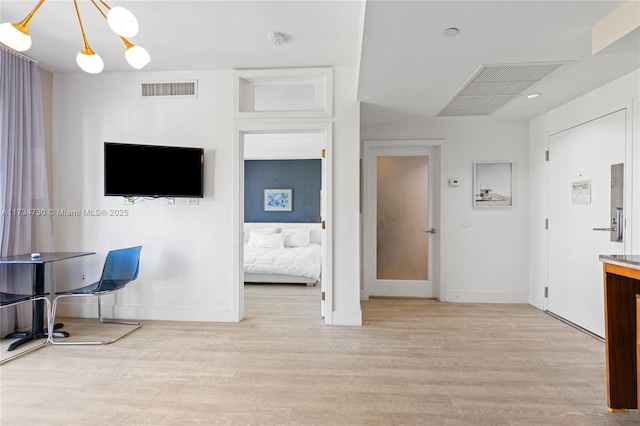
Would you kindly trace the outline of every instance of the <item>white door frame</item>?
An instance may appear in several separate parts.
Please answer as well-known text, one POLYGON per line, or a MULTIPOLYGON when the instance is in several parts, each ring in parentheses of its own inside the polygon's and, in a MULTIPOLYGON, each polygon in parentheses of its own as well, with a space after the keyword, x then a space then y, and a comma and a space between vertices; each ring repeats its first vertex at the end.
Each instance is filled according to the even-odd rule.
POLYGON ((433 260, 430 273, 434 280, 433 294, 439 301, 445 301, 446 291, 442 274, 442 257, 443 243, 442 232, 444 220, 442 213, 442 185, 445 180, 445 151, 444 140, 440 139, 430 140, 363 140, 363 229, 362 238, 363 254, 362 258, 363 278, 361 292, 363 300, 369 300, 369 295, 364 278, 370 265, 370 259, 375 259, 375 247, 364 245, 364 233, 372 227, 371 220, 375 221, 376 213, 368 207, 368 187, 374 183, 368 173, 370 162, 374 160, 373 150, 384 148, 434 148, 436 152, 435 158, 430 158, 430 167, 435 167, 436 171, 434 182, 430 183, 430 189, 433 193, 431 199, 435 205, 433 216, 430 220, 431 226, 437 229, 432 244, 433 252, 433 260))
POLYGON ((332 141, 333 127, 332 123, 303 123, 299 124, 283 123, 236 123, 234 130, 233 161, 234 165, 233 182, 233 294, 232 316, 235 320, 240 321, 244 318, 244 276, 243 253, 244 203, 244 135, 251 133, 295 133, 313 132, 322 133, 324 137, 325 155, 324 161, 325 165, 324 169, 326 174, 323 178, 325 185, 323 189, 324 209, 325 213, 323 219, 326 225, 324 236, 322 274, 322 283, 325 290, 325 324, 332 324, 333 302, 332 227, 332 141))

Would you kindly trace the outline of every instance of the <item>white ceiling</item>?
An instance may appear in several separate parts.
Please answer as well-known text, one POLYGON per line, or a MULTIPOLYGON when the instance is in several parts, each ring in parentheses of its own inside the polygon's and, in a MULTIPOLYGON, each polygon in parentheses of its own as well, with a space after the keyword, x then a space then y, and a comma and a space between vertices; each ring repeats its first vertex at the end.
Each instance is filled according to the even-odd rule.
MULTIPOLYGON (((216 70, 220 69, 359 65, 358 100, 363 101, 363 123, 433 118, 482 64, 573 61, 571 65, 534 87, 544 95, 534 100, 517 99, 490 116, 499 119, 530 119, 640 67, 640 30, 598 55, 591 55, 591 28, 621 5, 623 1, 409 1, 383 0, 257 1, 113 1, 106 2, 113 6, 124 6, 134 12, 140 21, 140 33, 130 41, 147 49, 153 59, 144 71, 216 70), (266 34, 275 31, 285 34, 285 43, 277 48, 270 44, 266 34), (450 26, 461 29, 457 37, 445 38, 441 32, 450 26)), ((57 73, 80 72, 75 63, 75 55, 83 47, 72 0, 46 0, 29 25, 34 44, 26 54, 39 61, 42 67, 57 73)), ((105 60, 105 72, 134 71, 125 62, 122 45, 88 0, 80 0, 79 4, 89 44, 105 60)), ((37 0, 1 0, 0 5, 0 22, 17 22, 24 18, 37 0)))
POLYGON ((591 54, 591 28, 625 2, 619 1, 414 1, 406 2, 372 1, 367 4, 365 20, 359 91, 358 97, 361 101, 418 116, 434 117, 482 64, 501 64, 564 61, 575 61, 572 65, 533 88, 544 95, 534 100, 520 98, 497 111, 492 117, 506 119, 528 119, 538 115, 640 67, 640 32, 636 33, 635 42, 622 53, 604 52, 595 56, 591 54), (441 32, 450 27, 457 27, 460 31, 458 36, 451 38, 444 37, 441 32))

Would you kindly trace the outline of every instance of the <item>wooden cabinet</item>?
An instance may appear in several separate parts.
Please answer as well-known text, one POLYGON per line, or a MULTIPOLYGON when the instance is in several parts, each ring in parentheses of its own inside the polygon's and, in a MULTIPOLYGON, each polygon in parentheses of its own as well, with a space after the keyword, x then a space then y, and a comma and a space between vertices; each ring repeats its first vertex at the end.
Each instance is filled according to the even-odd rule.
POLYGON ((618 411, 638 408, 638 390, 637 367, 638 363, 637 346, 640 341, 637 337, 637 312, 636 306, 639 302, 637 296, 640 292, 640 256, 616 256, 600 256, 603 262, 604 276, 605 349, 606 359, 607 403, 610 411, 618 411))
MULTIPOLYGON (((636 295, 636 366, 640 365, 640 295, 636 295)), ((637 371, 636 376, 636 391, 640 390, 640 375, 637 371)), ((638 410, 640 413, 640 392, 637 392, 637 404, 638 410)))

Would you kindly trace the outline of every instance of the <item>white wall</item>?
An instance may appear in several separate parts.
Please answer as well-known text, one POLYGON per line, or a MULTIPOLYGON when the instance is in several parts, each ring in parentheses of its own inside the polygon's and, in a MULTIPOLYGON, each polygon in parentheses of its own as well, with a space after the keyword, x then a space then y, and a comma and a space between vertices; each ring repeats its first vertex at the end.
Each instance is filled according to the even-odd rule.
POLYGON ((244 135, 244 158, 248 160, 259 159, 317 159, 322 158, 322 151, 324 147, 324 137, 319 131, 314 133, 248 133, 244 135))
MULTIPOLYGON (((544 229, 544 222, 548 215, 548 164, 544 159, 544 154, 548 147, 548 138, 552 134, 625 107, 629 107, 630 131, 627 136, 631 142, 631 150, 627 152, 627 169, 631 164, 632 176, 631 181, 624 184, 632 186, 631 194, 637 194, 640 187, 640 174, 638 170, 640 163, 640 143, 638 131, 640 124, 640 69, 629 74, 570 102, 531 121, 529 135, 530 182, 529 187, 531 211, 529 221, 530 232, 529 237, 530 252, 529 265, 529 303, 541 309, 545 308, 544 288, 547 280, 547 235, 544 229)), ((632 217, 627 216, 627 226, 632 228, 631 254, 636 254, 640 246, 640 197, 636 195, 632 202, 632 217)))
MULTIPOLYGON (((116 73, 96 75, 80 74, 55 74, 54 82, 54 209, 102 209, 128 212, 127 217, 54 217, 54 244, 57 251, 96 251, 99 255, 57 265, 57 289, 80 285, 81 272, 88 272, 88 282, 99 277, 106 252, 110 249, 142 244, 141 268, 138 280, 117 296, 118 310, 115 315, 145 319, 230 320, 231 316, 231 234, 230 183, 232 168, 232 71, 186 73, 116 73), (169 205, 167 199, 145 200, 129 206, 123 204, 123 198, 103 196, 103 145, 105 141, 203 147, 205 151, 205 197, 195 206, 187 205, 186 199, 176 199, 175 205, 169 205), (140 94, 141 81, 198 79, 198 98, 176 99, 141 99, 140 94)), ((74 308, 68 312, 75 315, 96 315, 84 309, 83 301, 73 301, 74 308)), ((145 167, 143 163, 131 167, 145 167)))
POLYGON ((333 162, 333 260, 333 308, 332 323, 336 325, 362 325, 362 317, 360 303, 360 226, 359 207, 360 175, 359 167, 360 151, 360 103, 355 102, 357 82, 357 67, 334 67, 334 113, 333 162))
POLYGON ((441 234, 442 242, 441 265, 441 300, 453 302, 527 302, 528 222, 528 199, 527 194, 528 172, 527 143, 527 123, 471 119, 465 120, 409 120, 404 124, 377 124, 368 123, 362 126, 361 140, 391 139, 444 139, 442 165, 445 179, 441 188, 441 234), (503 161, 514 162, 514 205, 512 209, 473 210, 472 206, 473 194, 473 163, 480 161, 503 161), (463 183, 458 187, 448 187, 447 178, 459 178, 463 183), (461 224, 462 218, 471 220, 471 226, 465 229, 461 224))
MULTIPOLYGON (((80 285, 82 272, 88 273, 87 281, 98 279, 105 256, 109 249, 143 244, 139 279, 105 303, 117 301, 116 311, 105 313, 132 318, 174 320, 233 321, 232 251, 233 151, 233 72, 224 71, 163 73, 59 74, 54 75, 54 132, 53 139, 54 209, 99 209, 128 212, 126 217, 54 216, 54 246, 59 251, 96 251, 97 255, 69 261, 57 266, 57 286, 59 290, 80 285), (140 201, 131 206, 123 205, 123 198, 103 196, 103 145, 106 141, 203 147, 205 151, 205 197, 196 205, 187 205, 187 200, 178 198, 172 206, 164 199, 140 201), (198 79, 198 97, 183 99, 140 99, 140 82, 198 79)), ((356 68, 342 67, 335 72, 334 182, 345 181, 334 189, 334 218, 335 240, 334 306, 336 323, 361 323, 358 281, 358 240, 357 167, 359 155, 359 112, 355 97, 356 68)), ((75 300, 60 309, 61 315, 95 316, 95 308, 75 300)))

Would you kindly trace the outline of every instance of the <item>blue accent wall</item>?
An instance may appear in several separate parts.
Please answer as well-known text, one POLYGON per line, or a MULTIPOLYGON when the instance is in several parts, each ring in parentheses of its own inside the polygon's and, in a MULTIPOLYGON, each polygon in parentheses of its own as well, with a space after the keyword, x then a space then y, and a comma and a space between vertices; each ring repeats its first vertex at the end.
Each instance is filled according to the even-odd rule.
POLYGON ((309 160, 245 160, 245 222, 278 222, 301 223, 317 223, 321 222, 320 213, 320 198, 322 167, 320 158, 309 160), (292 188, 293 208, 292 212, 264 212, 264 189, 273 189, 283 189, 292 188))

